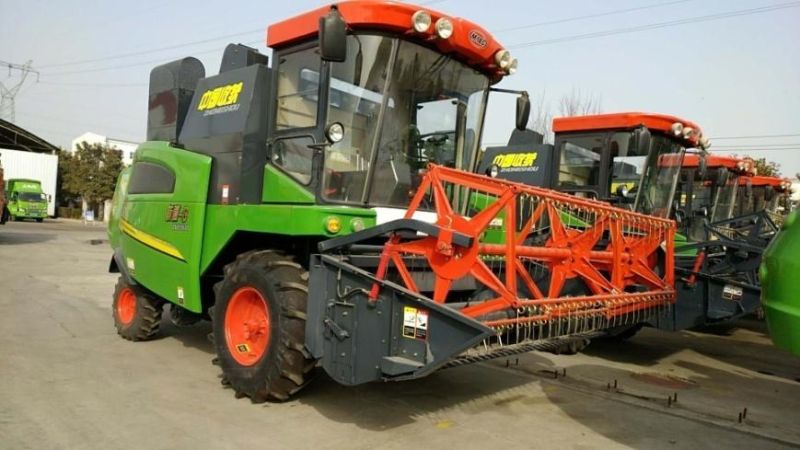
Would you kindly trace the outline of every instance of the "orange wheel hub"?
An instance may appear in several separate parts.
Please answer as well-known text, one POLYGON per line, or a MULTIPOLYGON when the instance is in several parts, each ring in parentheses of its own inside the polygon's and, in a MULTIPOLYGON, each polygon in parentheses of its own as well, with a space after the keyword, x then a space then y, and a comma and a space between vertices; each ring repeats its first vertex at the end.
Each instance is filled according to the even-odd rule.
POLYGON ((229 301, 225 315, 225 321, 224 325, 226 342, 229 352, 235 361, 244 366, 251 366, 257 363, 267 351, 270 338, 270 323, 269 310, 265 299, 259 291, 251 287, 243 287, 235 291, 229 301))
POLYGON ((137 304, 136 295, 131 288, 127 287, 120 291, 116 306, 116 314, 119 321, 124 325, 128 325, 133 321, 136 314, 136 310, 137 304))

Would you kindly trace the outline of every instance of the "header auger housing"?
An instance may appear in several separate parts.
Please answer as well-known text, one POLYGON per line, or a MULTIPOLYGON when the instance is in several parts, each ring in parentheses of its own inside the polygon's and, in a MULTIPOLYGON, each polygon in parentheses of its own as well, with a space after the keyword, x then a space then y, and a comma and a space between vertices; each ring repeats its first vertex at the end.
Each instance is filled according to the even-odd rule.
POLYGON ((527 351, 532 343, 584 335, 653 318, 676 301, 672 274, 674 222, 553 191, 430 165, 403 218, 395 223, 379 255, 367 256, 375 248, 362 245, 374 239, 372 229, 320 244, 325 254, 315 257, 311 272, 312 288, 323 289, 327 304, 317 304, 307 335, 327 334, 309 345, 334 379, 347 384, 384 378, 418 376, 439 367, 477 343, 484 343, 484 352, 507 354, 510 345, 527 351), (413 216, 422 206, 436 211, 435 225, 414 224, 413 216), (361 348, 370 344, 379 348, 368 358, 341 351, 342 347, 361 348), (504 224, 505 234, 497 243, 485 242, 486 233, 500 222, 504 224), (452 340, 455 332, 466 333, 460 342, 443 347, 438 340, 452 340), (423 326, 415 319, 402 321, 403 310, 425 317, 423 326), (355 311, 355 317, 343 314, 344 310, 355 311))

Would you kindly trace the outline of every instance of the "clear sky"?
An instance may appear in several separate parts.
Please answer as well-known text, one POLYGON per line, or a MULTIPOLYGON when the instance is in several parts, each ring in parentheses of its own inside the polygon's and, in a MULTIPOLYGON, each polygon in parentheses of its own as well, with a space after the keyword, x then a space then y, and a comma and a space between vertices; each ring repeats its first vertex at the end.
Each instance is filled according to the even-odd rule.
MULTIPOLYGON (((800 172, 800 2, 785 0, 571 0, 567 1, 497 0, 430 0, 430 7, 478 22, 495 35, 520 60, 520 72, 502 82, 501 87, 529 90, 534 95, 534 108, 549 108, 556 113, 558 98, 575 90, 601 98, 603 112, 640 110, 673 114, 698 123, 713 142, 712 150, 765 157, 780 163, 784 176, 800 172), (720 19, 721 14, 778 5, 794 5, 756 14, 745 13, 720 19), (749 139, 715 139, 740 136, 763 136, 749 139)), ((87 130, 119 139, 141 141, 145 135, 148 72, 156 64, 189 55, 202 59, 208 73, 216 73, 225 43, 242 41, 263 51, 266 25, 327 2, 318 0, 201 2, 185 0, 89 1, 0 0, 0 60, 20 63, 31 59, 41 78, 30 77, 15 100, 18 124, 63 147, 87 130), (118 54, 139 53, 119 59, 118 54)), ((513 98, 497 96, 489 111, 485 142, 505 142, 513 124, 513 98)), ((0 82, 13 83, 19 74, 0 68, 0 82)))

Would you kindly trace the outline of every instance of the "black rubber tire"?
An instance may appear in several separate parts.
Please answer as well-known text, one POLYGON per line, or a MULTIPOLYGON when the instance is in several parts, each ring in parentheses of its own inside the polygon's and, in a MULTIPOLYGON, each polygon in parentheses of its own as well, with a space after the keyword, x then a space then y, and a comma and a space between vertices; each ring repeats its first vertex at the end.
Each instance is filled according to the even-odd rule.
POLYGON ((147 292, 139 286, 129 284, 122 275, 120 276, 115 288, 112 305, 112 316, 114 320, 114 324, 118 334, 125 339, 132 341, 143 341, 153 339, 158 333, 160 326, 164 302, 163 300, 147 292), (119 295, 125 288, 130 288, 134 293, 136 297, 136 311, 133 319, 129 324, 125 324, 120 321, 117 314, 117 303, 119 299, 119 295))
POLYGON ((35 222, 42 223, 44 219, 42 218, 36 218, 35 220, 37 221, 35 222))
POLYGON ((268 400, 285 401, 307 384, 315 364, 305 348, 306 307, 308 296, 308 273, 289 256, 275 250, 259 250, 240 254, 236 260, 225 267, 223 280, 214 286, 216 302, 209 312, 213 323, 214 346, 218 355, 214 362, 221 367, 223 374, 222 383, 234 389, 237 398, 247 396, 254 403, 260 403, 268 400), (246 286, 257 289, 266 301, 270 319, 270 343, 261 359, 251 366, 245 366, 238 363, 231 354, 226 341, 225 322, 226 310, 232 295, 239 289, 246 286))

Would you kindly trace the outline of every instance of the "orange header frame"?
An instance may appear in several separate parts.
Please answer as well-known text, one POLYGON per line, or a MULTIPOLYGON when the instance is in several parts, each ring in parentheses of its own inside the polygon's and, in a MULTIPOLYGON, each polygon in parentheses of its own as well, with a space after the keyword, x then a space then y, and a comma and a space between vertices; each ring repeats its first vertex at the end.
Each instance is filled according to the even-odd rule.
MULTIPOLYGON (((506 73, 496 65, 495 54, 504 48, 484 28, 468 20, 447 15, 422 6, 393 2, 370 0, 354 0, 335 3, 340 13, 351 30, 371 30, 395 34, 436 49, 445 54, 452 54, 461 61, 493 77, 493 81, 499 81, 506 73), (433 20, 429 30, 423 33, 418 33, 412 29, 412 17, 414 13, 421 10, 428 12, 433 20), (435 22, 444 16, 453 22, 453 35, 447 39, 440 39, 435 33, 435 22)), ((314 38, 318 33, 319 19, 330 12, 331 4, 274 24, 268 27, 266 42, 270 48, 278 49, 314 38)))
POLYGON ((564 117, 558 117, 553 120, 553 129, 555 133, 568 132, 623 129, 632 129, 643 125, 649 129, 670 134, 673 123, 679 122, 685 127, 691 127, 694 131, 693 135, 688 139, 679 138, 687 142, 692 146, 698 146, 699 138, 702 134, 702 130, 696 123, 670 115, 640 112, 626 112, 619 113, 564 117))

